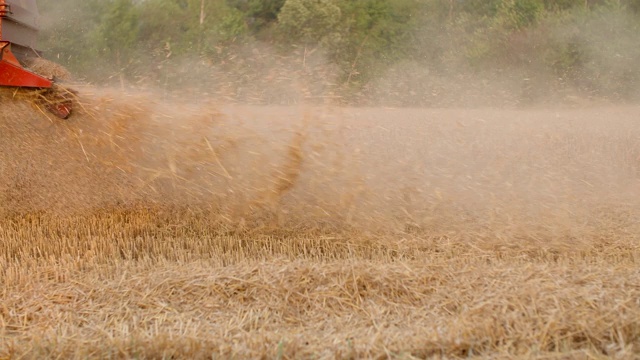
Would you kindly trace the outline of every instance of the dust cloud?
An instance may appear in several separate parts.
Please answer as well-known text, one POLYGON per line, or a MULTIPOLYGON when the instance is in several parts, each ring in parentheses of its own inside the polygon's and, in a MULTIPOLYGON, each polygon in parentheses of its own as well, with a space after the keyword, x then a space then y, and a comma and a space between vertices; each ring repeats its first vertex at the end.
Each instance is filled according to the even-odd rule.
POLYGON ((640 108, 633 106, 528 110, 480 109, 357 108, 313 105, 285 106, 250 106, 203 100, 197 103, 167 99, 152 93, 123 93, 117 89, 78 88, 80 95, 74 116, 68 122, 51 118, 33 103, 3 90, 1 121, 3 140, 0 154, 2 210, 6 213, 42 211, 68 213, 85 213, 111 207, 162 206, 204 209, 236 226, 255 226, 267 222, 273 226, 353 228, 372 230, 443 234, 462 233, 477 237, 526 238, 530 241, 571 240, 575 243, 606 231, 631 231, 639 222, 640 127, 636 121, 640 108))
MULTIPOLYGON (((453 60, 445 71, 418 61, 399 63, 356 95, 347 96, 321 50, 302 49, 287 57, 265 44, 256 43, 235 49, 215 63, 198 58, 166 58, 159 65, 142 58, 129 79, 117 70, 96 85, 72 79, 59 84, 77 91, 72 117, 57 120, 42 107, 36 90, 0 88, 0 278, 4 286, 0 318, 0 357, 87 358, 103 353, 155 357, 302 357, 351 358, 500 356, 509 358, 575 354, 623 357, 638 350, 640 217, 640 105, 635 101, 639 83, 633 79, 634 39, 617 37, 619 57, 611 58, 596 39, 611 34, 603 22, 578 41, 570 24, 556 33, 560 48, 575 41, 594 61, 586 74, 562 74, 546 69, 536 56, 529 65, 514 63, 498 72, 475 73, 453 60)), ((86 76, 40 60, 30 66, 43 74, 82 80, 86 76)))
POLYGON ((429 23, 415 35, 414 44, 420 56, 396 63, 365 89, 364 103, 371 105, 462 108, 494 107, 507 108, 535 108, 572 106, 576 107, 600 105, 605 106, 617 103, 638 103, 640 99, 640 75, 635 64, 640 63, 640 40, 637 35, 640 28, 636 16, 625 8, 603 7, 586 11, 579 6, 574 9, 553 16, 540 18, 535 26, 518 30, 503 30, 496 24, 497 29, 479 27, 476 33, 469 33, 467 27, 472 29, 479 24, 465 16, 441 28, 429 23))
MULTIPOLYGON (((364 106, 346 106, 336 86, 336 74, 319 53, 302 51, 289 58, 280 57, 266 45, 252 44, 239 50, 237 58, 211 65, 197 59, 166 62, 156 76, 140 74, 137 82, 113 87, 71 84, 78 92, 75 113, 68 122, 54 119, 32 101, 29 91, 5 89, 0 93, 0 129, 3 138, 0 150, 0 208, 4 213, 27 212, 86 213, 112 207, 164 206, 203 209, 235 226, 317 227, 346 228, 438 235, 459 234, 476 239, 523 238, 536 243, 559 239, 576 242, 613 231, 633 232, 639 219, 640 126, 636 122, 640 109, 634 105, 613 105, 605 101, 572 102, 528 108, 518 107, 523 97, 512 77, 494 77, 490 83, 469 81, 462 69, 458 79, 432 73, 417 63, 399 64, 379 81, 364 106)), ((531 68, 516 73, 517 84, 531 68)), ((587 45, 594 33, 584 34, 587 45)), ((624 64, 610 69, 622 71, 624 64)), ((541 80, 552 75, 541 73, 541 80)))

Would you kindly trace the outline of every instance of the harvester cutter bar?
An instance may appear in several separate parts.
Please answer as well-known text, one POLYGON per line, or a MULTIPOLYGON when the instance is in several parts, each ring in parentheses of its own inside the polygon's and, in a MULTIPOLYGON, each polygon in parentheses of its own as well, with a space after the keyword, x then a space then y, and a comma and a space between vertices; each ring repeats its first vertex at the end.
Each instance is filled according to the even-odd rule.
POLYGON ((37 95, 38 103, 55 115, 63 119, 69 118, 72 108, 72 99, 73 91, 62 89, 54 83, 53 79, 46 78, 24 68, 11 50, 12 40, 18 48, 22 47, 31 48, 37 32, 37 25, 34 19, 37 14, 36 4, 35 0, 22 1, 12 10, 10 5, 4 0, 0 0, 0 86, 24 88, 34 88, 37 95), (3 28, 6 24, 8 30, 6 34, 9 38, 3 38, 3 28))
POLYGON ((30 87, 31 88, 51 88, 53 84, 52 81, 36 74, 24 69, 11 51, 11 43, 4 41, 0 41, 0 86, 30 87))

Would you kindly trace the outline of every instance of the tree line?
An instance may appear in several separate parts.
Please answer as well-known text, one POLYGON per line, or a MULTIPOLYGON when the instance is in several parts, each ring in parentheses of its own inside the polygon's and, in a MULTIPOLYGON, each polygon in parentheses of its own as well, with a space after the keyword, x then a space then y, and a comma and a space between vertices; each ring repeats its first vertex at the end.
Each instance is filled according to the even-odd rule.
POLYGON ((335 69, 336 81, 344 92, 361 92, 402 63, 441 77, 460 77, 462 73, 490 77, 500 73, 526 80, 533 74, 543 74, 558 86, 571 86, 590 94, 621 98, 632 98, 639 95, 640 69, 640 0, 252 0, 39 0, 44 27, 41 39, 42 50, 82 77, 96 80, 117 74, 131 80, 161 70, 164 63, 193 57, 213 65, 233 61, 238 49, 249 44, 267 44, 280 56, 320 51, 325 61, 335 69))

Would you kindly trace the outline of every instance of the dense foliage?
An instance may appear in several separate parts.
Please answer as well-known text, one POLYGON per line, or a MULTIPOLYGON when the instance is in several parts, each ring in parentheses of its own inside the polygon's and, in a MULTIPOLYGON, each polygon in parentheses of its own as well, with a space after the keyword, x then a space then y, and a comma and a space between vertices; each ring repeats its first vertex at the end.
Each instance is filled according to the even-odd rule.
MULTIPOLYGON (((344 91, 352 94, 370 89, 383 82, 393 73, 403 80, 402 85, 421 93, 436 91, 422 83, 438 78, 508 79, 522 82, 527 95, 535 98, 535 87, 573 88, 584 94, 620 99, 639 98, 640 66, 640 0, 274 0, 39 0, 45 26, 42 47, 51 56, 56 56, 75 73, 92 81, 112 77, 135 79, 161 78, 168 64, 193 59, 214 66, 231 62, 239 56, 251 56, 237 49, 266 44, 280 56, 321 52, 327 64, 336 68, 336 81, 344 91)), ((423 96, 415 101, 426 102, 423 96)))

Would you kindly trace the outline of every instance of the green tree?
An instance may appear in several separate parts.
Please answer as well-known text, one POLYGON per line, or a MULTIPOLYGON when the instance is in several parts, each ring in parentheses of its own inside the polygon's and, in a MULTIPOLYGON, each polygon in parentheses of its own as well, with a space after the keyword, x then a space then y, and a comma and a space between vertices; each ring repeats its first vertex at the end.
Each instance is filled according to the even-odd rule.
POLYGON ((279 29, 284 38, 309 46, 318 46, 324 48, 331 60, 339 65, 343 72, 344 80, 349 84, 364 84, 373 76, 390 64, 406 55, 416 14, 420 14, 421 2, 416 0, 364 0, 358 1, 336 0, 286 0, 279 16, 279 29))
POLYGON ((279 29, 286 37, 295 42, 301 42, 310 46, 323 45, 327 46, 336 41, 340 36, 344 29, 341 29, 342 15, 338 0, 287 0, 283 7, 279 17, 279 29))
POLYGON ((279 14, 286 0, 227 0, 228 5, 235 8, 243 13, 249 24, 252 31, 259 31, 277 20, 279 14))
POLYGON ((38 4, 41 15, 41 22, 42 30, 39 37, 40 50, 44 51, 45 57, 55 59, 63 64, 81 72, 90 67, 89 60, 97 57, 97 49, 93 35, 100 22, 104 4, 101 0, 88 0, 80 2, 76 0, 39 0, 38 4))
POLYGON ((125 57, 129 56, 137 44, 139 25, 139 19, 138 12, 132 0, 110 0, 105 3, 104 11, 99 25, 94 34, 95 43, 99 46, 100 51, 112 58, 119 64, 123 61, 125 57))
POLYGON ((544 10, 544 3, 540 0, 502 0, 498 8, 498 11, 495 17, 495 25, 499 27, 506 32, 513 30, 517 30, 528 26, 535 22, 542 14, 544 10))
POLYGON ((242 14, 238 11, 226 5, 225 0, 184 0, 179 2, 174 0, 148 0, 140 5, 140 44, 153 52, 170 53, 175 55, 194 54, 202 54, 208 52, 219 43, 243 34, 245 30, 242 14))

